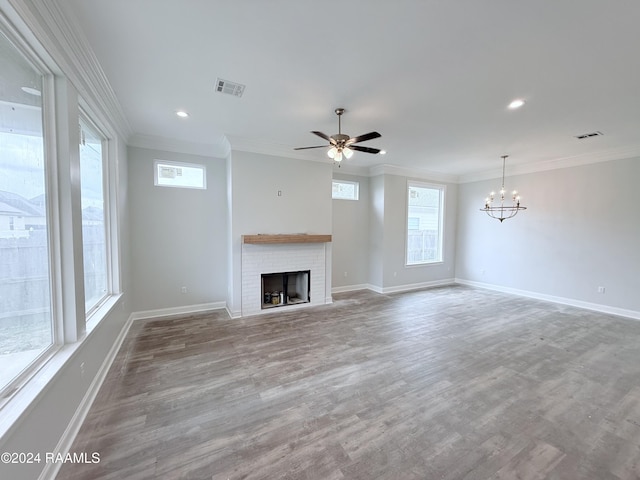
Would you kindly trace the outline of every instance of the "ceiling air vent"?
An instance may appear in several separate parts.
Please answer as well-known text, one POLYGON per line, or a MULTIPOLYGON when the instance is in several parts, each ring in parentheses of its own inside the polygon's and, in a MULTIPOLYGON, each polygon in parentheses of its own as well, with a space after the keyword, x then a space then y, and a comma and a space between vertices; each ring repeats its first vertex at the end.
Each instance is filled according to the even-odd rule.
POLYGON ((602 132, 598 131, 594 132, 588 133, 585 134, 577 135, 574 137, 580 140, 603 135, 602 132))
POLYGON ((245 85, 218 78, 216 84, 216 91, 220 93, 228 94, 236 96, 241 97, 245 89, 245 85))

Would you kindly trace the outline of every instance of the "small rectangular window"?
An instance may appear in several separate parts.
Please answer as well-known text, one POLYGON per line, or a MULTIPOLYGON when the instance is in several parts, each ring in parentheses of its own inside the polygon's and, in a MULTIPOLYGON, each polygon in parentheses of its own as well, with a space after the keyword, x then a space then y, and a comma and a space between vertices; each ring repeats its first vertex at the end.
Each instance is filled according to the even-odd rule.
POLYGON ((332 199, 359 200, 359 183, 357 182, 341 180, 333 180, 332 185, 332 199))
POLYGON ((201 189, 206 189, 206 167, 203 165, 156 160, 154 163, 154 182, 155 186, 201 189))
POLYGON ((443 262, 443 253, 442 249, 443 241, 444 186, 408 182, 407 222, 406 227, 407 242, 406 247, 406 265, 413 265, 443 262))

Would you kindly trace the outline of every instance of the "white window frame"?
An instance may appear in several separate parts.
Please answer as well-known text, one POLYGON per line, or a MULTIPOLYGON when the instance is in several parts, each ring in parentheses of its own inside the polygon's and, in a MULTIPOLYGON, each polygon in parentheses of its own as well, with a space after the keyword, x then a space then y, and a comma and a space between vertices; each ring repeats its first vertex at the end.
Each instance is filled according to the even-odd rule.
POLYGON ((405 204, 406 208, 405 213, 405 267, 417 267, 431 265, 436 265, 444 263, 444 222, 446 203, 446 185, 430 183, 416 180, 408 180, 405 191, 405 204), (409 256, 409 191, 411 187, 434 189, 440 191, 440 203, 438 225, 438 249, 439 255, 437 259, 433 260, 409 263, 408 254, 409 256))
MULTIPOLYGON (((54 111, 55 102, 54 83, 54 74, 40 58, 32 47, 26 43, 14 29, 0 17, 0 27, 4 35, 42 77, 42 124, 45 190, 47 196, 46 215, 47 227, 50 311, 51 319, 51 344, 41 352, 14 378, 0 390, 0 412, 14 397, 43 367, 62 347, 62 334, 60 320, 60 287, 57 281, 59 270, 56 263, 59 253, 59 243, 57 235, 57 222, 60 215, 57 206, 57 199, 58 185, 55 179, 57 168, 55 160, 56 129, 54 111)), ((0 420, 0 439, 6 430, 6 423, 0 420)))
POLYGON ((181 188, 188 189, 207 190, 207 181, 206 167, 204 164, 184 163, 186 162, 169 161, 156 159, 154 162, 154 185, 158 187, 181 188), (159 183, 160 179, 158 174, 160 165, 166 165, 168 166, 197 169, 202 171, 202 186, 184 185, 171 185, 159 183))
POLYGON ((340 200, 359 201, 359 182, 355 181, 344 180, 338 179, 332 179, 332 199, 336 200, 340 200), (333 196, 333 184, 337 183, 339 184, 354 185, 354 198, 344 197, 339 197, 333 196))
POLYGON ((0 392, 0 439, 10 432, 62 369, 68 367, 93 331, 119 304, 124 308, 122 289, 118 205, 119 155, 126 155, 126 149, 102 108, 102 104, 90 95, 87 102, 65 73, 35 38, 22 33, 29 31, 23 23, 14 24, 0 12, 0 29, 42 76, 42 104, 46 190, 47 198, 46 213, 48 229, 50 286, 53 343, 44 351, 0 392), (108 273, 107 294, 100 306, 89 315, 84 309, 82 260, 81 211, 78 179, 79 157, 76 151, 78 143, 80 110, 84 110, 104 137, 103 165, 105 228, 108 273))
POLYGON ((110 198, 111 193, 110 188, 111 183, 109 174, 110 170, 109 165, 110 161, 108 136, 104 131, 97 123, 83 100, 81 100, 79 110, 79 123, 83 122, 101 136, 102 176, 103 200, 103 209, 105 237, 106 287, 106 291, 100 299, 85 312, 85 320, 90 321, 94 315, 114 292, 113 281, 113 258, 111 237, 112 219, 111 211, 112 205, 110 198))

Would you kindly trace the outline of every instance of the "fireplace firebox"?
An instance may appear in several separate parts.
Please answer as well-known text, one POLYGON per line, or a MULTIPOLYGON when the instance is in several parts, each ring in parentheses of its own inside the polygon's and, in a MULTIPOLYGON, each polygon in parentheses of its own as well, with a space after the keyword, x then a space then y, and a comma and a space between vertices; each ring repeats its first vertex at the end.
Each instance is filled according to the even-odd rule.
POLYGON ((261 303, 261 308, 264 309, 306 303, 310 303, 310 270, 305 271, 271 273, 265 274, 261 274, 261 281, 262 285, 261 294, 262 298, 261 303))

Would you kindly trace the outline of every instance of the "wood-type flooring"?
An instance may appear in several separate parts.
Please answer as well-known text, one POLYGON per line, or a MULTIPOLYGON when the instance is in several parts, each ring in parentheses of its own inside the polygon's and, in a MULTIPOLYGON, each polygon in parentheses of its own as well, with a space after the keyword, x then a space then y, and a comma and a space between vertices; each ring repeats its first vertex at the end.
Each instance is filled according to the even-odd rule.
POLYGON ((464 286, 450 286, 387 296, 366 291, 334 295, 334 304, 230 320, 222 311, 187 317, 134 322, 69 452, 101 455, 99 464, 63 464, 57 480, 216 479, 394 479, 512 479, 615 480, 640 478, 640 321, 464 286))

